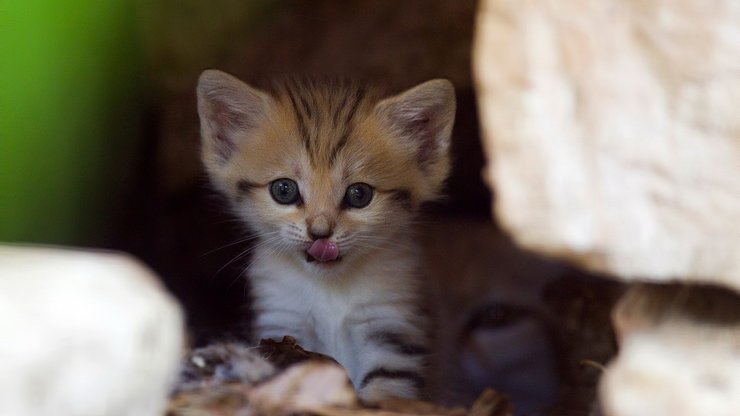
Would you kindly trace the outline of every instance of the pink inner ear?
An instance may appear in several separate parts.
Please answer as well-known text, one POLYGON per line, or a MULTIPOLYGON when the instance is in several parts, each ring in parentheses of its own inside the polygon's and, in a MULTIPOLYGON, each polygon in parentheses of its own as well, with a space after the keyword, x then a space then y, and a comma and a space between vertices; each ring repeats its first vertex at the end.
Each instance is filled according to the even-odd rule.
POLYGON ((222 158, 227 159, 236 149, 235 138, 231 137, 241 124, 239 115, 225 103, 221 101, 215 101, 212 106, 211 113, 213 123, 215 128, 213 134, 217 141, 217 152, 222 158))
POLYGON ((418 160, 422 165, 430 161, 435 155, 437 146, 431 113, 433 109, 424 110, 412 115, 406 115, 406 117, 401 117, 398 121, 409 138, 416 142, 417 148, 417 156, 418 160))
MULTIPOLYGON (((237 114, 225 103, 219 101, 213 102, 212 111, 213 120, 216 124, 220 133, 228 131, 239 125, 237 114)), ((225 140, 229 138, 225 137, 219 137, 219 139, 225 140)))
POLYGON ((216 150, 219 157, 225 161, 236 151, 236 147, 234 143, 227 138, 225 134, 221 133, 217 133, 216 136, 218 143, 216 150))

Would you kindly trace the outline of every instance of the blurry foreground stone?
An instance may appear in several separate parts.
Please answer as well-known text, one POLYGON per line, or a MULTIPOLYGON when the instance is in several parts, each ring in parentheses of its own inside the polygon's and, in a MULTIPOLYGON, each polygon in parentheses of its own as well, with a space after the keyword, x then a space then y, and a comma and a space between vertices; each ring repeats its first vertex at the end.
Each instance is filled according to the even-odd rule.
POLYGON ((161 415, 166 405, 166 399, 177 370, 183 344, 183 322, 179 306, 165 291, 151 271, 129 257, 111 253, 0 246, 0 330, 2 334, 0 345, 0 415, 150 416, 161 415))
POLYGON ((660 415, 683 416, 701 415, 724 416, 737 415, 740 408, 740 295, 728 290, 712 287, 697 287, 685 285, 638 285, 629 290, 615 308, 613 314, 614 327, 620 340, 620 353, 617 359, 609 365, 601 381, 600 394, 605 416, 649 416, 660 415))
POLYGON ((640 332, 625 340, 616 361, 609 366, 601 382, 601 401, 605 416, 693 416, 697 415, 736 416, 740 406, 740 331, 728 332, 722 329, 707 327, 693 327, 667 326, 655 332, 640 332))
MULTIPOLYGON (((483 0, 479 7, 474 53, 474 68, 488 165, 485 175, 495 194, 494 214, 519 245, 624 280, 716 284, 740 292, 740 118, 736 115, 740 100, 740 8, 735 0, 535 0, 527 1, 483 0)), ((620 344, 620 356, 606 368, 600 387, 601 406, 607 416, 702 415, 737 415, 740 408, 740 299, 733 292, 699 286, 641 285, 629 291, 613 311, 613 325, 620 344)))
POLYGON ((571 260, 580 265, 625 279, 686 280, 723 284, 740 289, 740 116, 740 8, 735 0, 543 0, 525 1, 485 0, 480 3, 474 49, 474 66, 488 166, 485 174, 495 193, 495 213, 502 226, 523 246, 544 253, 571 260))

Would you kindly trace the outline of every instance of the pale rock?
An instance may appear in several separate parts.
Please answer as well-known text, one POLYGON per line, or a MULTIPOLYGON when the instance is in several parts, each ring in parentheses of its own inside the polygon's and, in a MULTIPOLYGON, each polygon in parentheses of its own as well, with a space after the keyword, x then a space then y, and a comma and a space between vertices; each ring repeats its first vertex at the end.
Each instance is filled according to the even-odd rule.
POLYGON ((740 295, 733 291, 719 288, 688 285, 641 284, 633 287, 622 297, 613 310, 612 320, 620 347, 619 357, 608 366, 600 385, 600 400, 606 416, 645 416, 736 415, 740 405, 740 295))
POLYGON ((474 66, 488 166, 485 175, 495 192, 495 213, 502 226, 524 247, 571 260, 588 268, 624 278, 645 278, 662 281, 677 279, 719 283, 740 288, 740 116, 740 2, 733 0, 483 0, 480 5, 474 49, 474 66))
POLYGON ((167 396, 177 373, 183 345, 183 318, 178 304, 164 289, 150 270, 130 257, 106 252, 87 252, 46 248, 32 248, 0 246, 0 405, 0 414, 32 416, 58 415, 91 416, 148 416, 161 415, 166 405, 167 396))
POLYGON ((684 416, 708 415, 717 416, 737 416, 740 405, 740 328, 731 329, 708 326, 674 324, 651 331, 641 331, 633 334, 623 340, 619 356, 607 369, 601 380, 600 396, 604 416, 684 416))

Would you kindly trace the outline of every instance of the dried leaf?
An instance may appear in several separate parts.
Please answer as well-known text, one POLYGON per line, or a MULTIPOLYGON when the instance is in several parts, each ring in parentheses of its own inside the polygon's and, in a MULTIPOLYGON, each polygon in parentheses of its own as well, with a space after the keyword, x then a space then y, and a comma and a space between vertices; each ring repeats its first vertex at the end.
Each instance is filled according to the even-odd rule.
POLYGON ((471 416, 513 416, 513 409, 509 397, 499 393, 492 389, 486 389, 475 402, 469 414, 471 416))
POLYGON ((316 411, 324 407, 353 408, 357 407, 357 401, 354 390, 343 368, 334 362, 312 361, 294 365, 270 380, 249 391, 248 395, 250 403, 261 412, 271 414, 291 413, 316 411))

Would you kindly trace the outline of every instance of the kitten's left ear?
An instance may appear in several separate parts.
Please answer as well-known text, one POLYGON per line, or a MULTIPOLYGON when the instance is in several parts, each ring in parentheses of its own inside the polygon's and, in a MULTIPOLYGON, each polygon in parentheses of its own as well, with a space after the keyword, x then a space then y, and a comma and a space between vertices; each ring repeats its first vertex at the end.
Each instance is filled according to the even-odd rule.
POLYGON ((202 155, 207 167, 214 162, 218 165, 227 161, 249 138, 250 134, 263 118, 269 105, 270 99, 267 94, 246 84, 235 77, 217 70, 206 70, 200 75, 197 87, 198 110, 201 126, 202 146, 202 155))
POLYGON ((385 99, 378 103, 376 110, 390 122, 392 126, 415 153, 417 162, 437 187, 446 179, 449 171, 449 156, 450 138, 454 121, 456 105, 454 88, 450 81, 443 79, 435 79, 421 84, 396 96, 385 99))

